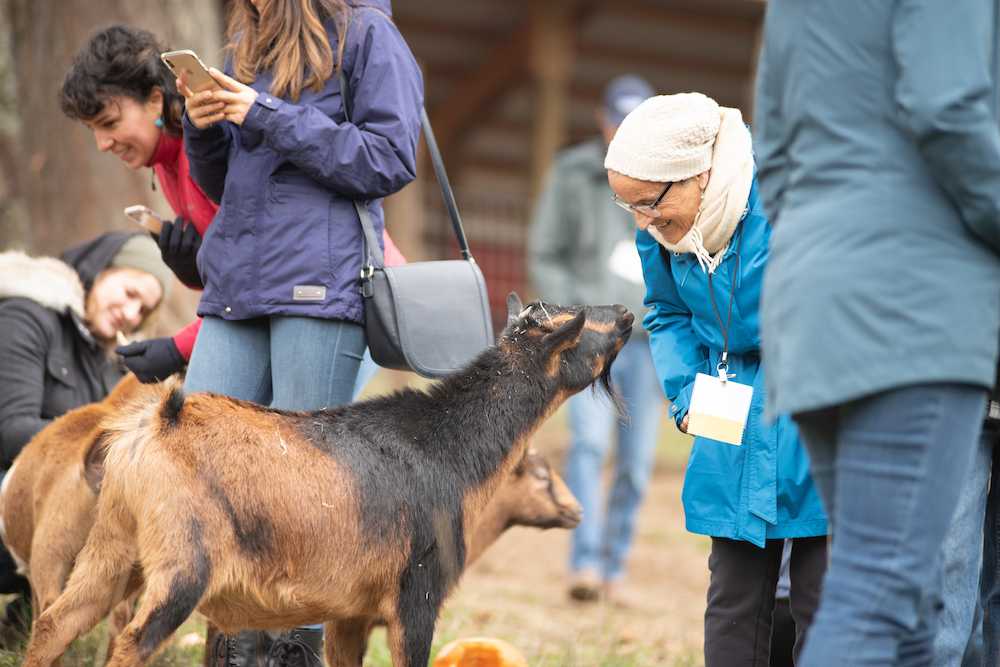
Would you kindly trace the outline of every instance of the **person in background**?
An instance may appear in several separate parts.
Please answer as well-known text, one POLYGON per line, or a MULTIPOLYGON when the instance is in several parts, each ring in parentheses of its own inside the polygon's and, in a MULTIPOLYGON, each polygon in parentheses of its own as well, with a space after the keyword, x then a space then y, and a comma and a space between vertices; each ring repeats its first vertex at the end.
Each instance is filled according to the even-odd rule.
MULTIPOLYGON (((363 235, 354 200, 366 202, 379 235, 383 229, 381 199, 414 180, 423 92, 422 76, 411 51, 392 22, 390 2, 378 0, 353 5, 341 0, 238 0, 230 4, 226 71, 210 70, 220 88, 194 94, 181 79, 177 87, 185 97, 184 142, 194 180, 221 208, 203 239, 198 266, 205 286, 198 309, 203 320, 185 380, 186 392, 210 391, 283 409, 314 410, 350 402, 365 345, 363 304, 359 288, 363 235)), ((268 665, 322 665, 321 626, 288 631, 272 643, 259 633, 244 633, 239 637, 220 636, 214 660, 255 662, 266 647, 268 665)))
MULTIPOLYGON (((32 257, 16 251, 0 252, 0 381, 0 479, 9 469, 20 451, 38 431, 71 409, 104 399, 124 373, 112 352, 119 335, 132 335, 160 305, 173 281, 169 270, 162 262, 156 244, 144 234, 108 233, 66 251, 60 258, 32 257)), ((9 554, 0 546, 0 593, 17 593, 28 601, 27 581, 16 574, 16 568, 9 554)), ((9 604, 8 622, 12 613, 17 604, 9 604)))
MULTIPOLYGON (((770 414, 792 414, 803 435, 834 534, 822 599, 800 663, 806 667, 825 665, 935 665, 933 646, 942 598, 941 548, 968 480, 996 370, 1000 316, 1000 130, 997 119, 1000 60, 997 2, 902 0, 891 3, 818 3, 772 0, 768 3, 757 80, 754 126, 762 199, 775 228, 762 301, 761 325, 770 414)), ((946 605, 974 607, 976 594, 945 590, 944 596, 962 595, 946 605)), ((977 536, 962 546, 967 558, 975 558, 980 546, 977 536)))
MULTIPOLYGON (((618 603, 628 603, 620 585, 632 539, 636 516, 649 479, 663 406, 645 333, 636 329, 612 368, 612 378, 627 407, 628 417, 620 421, 611 403, 592 392, 582 392, 569 399, 570 446, 566 463, 566 481, 583 508, 583 519, 573 534, 570 558, 570 597, 584 602, 605 598, 618 603), (615 445, 614 473, 606 502, 601 489, 601 470, 613 441, 615 445)), ((605 88, 603 106, 595 112, 602 135, 558 154, 534 213, 529 242, 529 268, 535 288, 544 299, 561 304, 621 303, 641 317, 643 292, 641 268, 629 216, 613 204, 602 162, 607 146, 623 117, 653 93, 651 86, 639 77, 628 75, 613 79, 605 88)))
MULTIPOLYGON (((683 500, 687 530, 713 538, 708 564, 711 573, 705 617, 705 667, 768 664, 776 589, 784 544, 790 540, 790 605, 796 628, 795 654, 800 652, 818 600, 826 559, 827 520, 809 472, 809 461, 794 424, 787 415, 771 422, 763 419, 766 367, 761 361, 758 322, 760 291, 768 260, 771 227, 759 200, 750 134, 738 109, 724 108, 698 92, 650 98, 625 118, 608 148, 605 166, 616 203, 634 215, 649 312, 644 320, 657 373, 678 428, 687 433, 693 415, 732 414, 736 431, 696 433, 684 480, 683 500), (722 386, 723 379, 736 385, 731 391, 722 386)), ((701 428, 717 423, 709 418, 701 428)))

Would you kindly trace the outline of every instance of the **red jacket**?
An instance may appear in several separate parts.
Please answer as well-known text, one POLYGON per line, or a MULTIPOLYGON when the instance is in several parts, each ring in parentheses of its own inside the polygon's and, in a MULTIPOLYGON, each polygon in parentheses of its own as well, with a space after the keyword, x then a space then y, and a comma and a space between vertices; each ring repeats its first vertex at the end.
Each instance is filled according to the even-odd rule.
MULTIPOLYGON (((204 236, 218 209, 217 205, 206 196, 190 175, 188 159, 181 138, 163 133, 149 165, 153 168, 164 195, 176 215, 182 217, 194 225, 200 236, 204 236)), ((173 336, 173 340, 183 358, 189 361, 201 322, 200 317, 173 336)), ((383 232, 385 265, 390 266, 405 264, 406 260, 386 232, 383 232)))
MULTIPOLYGON (((176 215, 180 216, 194 225, 200 236, 204 236, 216 213, 218 206, 208 198, 190 176, 188 159, 184 150, 182 138, 169 135, 163 131, 149 165, 153 168, 162 192, 176 215)), ((189 360, 201 322, 199 318, 174 335, 173 340, 183 358, 189 360)))

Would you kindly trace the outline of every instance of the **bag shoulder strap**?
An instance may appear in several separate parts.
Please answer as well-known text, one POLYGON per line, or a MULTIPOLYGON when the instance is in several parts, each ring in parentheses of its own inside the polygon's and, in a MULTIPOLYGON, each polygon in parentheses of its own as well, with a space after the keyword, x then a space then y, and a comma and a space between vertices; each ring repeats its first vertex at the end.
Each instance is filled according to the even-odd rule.
MULTIPOLYGON (((462 257, 467 260, 474 262, 455 199, 431 125, 425 108, 421 106, 420 117, 422 129, 438 182, 442 192, 442 197, 449 215, 462 257)), ((362 269, 363 279, 365 273, 376 268, 384 268, 384 257, 375 234, 369 211, 364 203, 355 200, 354 202, 364 232, 365 242, 365 264, 362 269)), ((350 94, 346 76, 342 68, 338 68, 343 106, 347 121, 351 122, 350 94)))

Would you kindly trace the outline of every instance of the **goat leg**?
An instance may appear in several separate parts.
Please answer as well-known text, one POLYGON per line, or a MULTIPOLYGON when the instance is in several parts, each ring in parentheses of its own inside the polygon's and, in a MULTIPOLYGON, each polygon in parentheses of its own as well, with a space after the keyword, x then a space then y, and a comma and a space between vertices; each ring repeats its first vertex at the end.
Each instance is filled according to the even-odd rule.
POLYGON ((147 663, 170 637, 187 619, 195 609, 204 593, 207 582, 207 572, 193 571, 179 562, 174 568, 161 568, 147 575, 145 590, 135 615, 116 640, 106 667, 130 667, 147 663))
POLYGON ((328 667, 361 667, 367 647, 368 640, 373 624, 372 620, 367 618, 355 618, 328 622, 325 626, 325 654, 328 667))
POLYGON ((66 650, 72 641, 93 627, 110 612, 113 606, 124 598, 132 570, 133 560, 130 550, 124 548, 120 535, 110 536, 106 530, 84 549, 65 590, 50 607, 43 612, 35 622, 23 667, 50 667, 66 650))
POLYGON ((422 609, 409 611, 401 610, 403 618, 392 619, 387 621, 387 629, 388 641, 393 667, 422 667, 428 664, 432 645, 434 627, 438 609, 422 609))

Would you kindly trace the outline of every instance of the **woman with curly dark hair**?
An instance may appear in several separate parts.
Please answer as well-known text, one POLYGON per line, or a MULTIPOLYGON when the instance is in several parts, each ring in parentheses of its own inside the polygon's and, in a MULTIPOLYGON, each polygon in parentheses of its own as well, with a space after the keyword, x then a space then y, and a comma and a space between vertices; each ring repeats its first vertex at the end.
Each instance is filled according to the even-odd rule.
MULTIPOLYGON (((200 243, 218 208, 191 178, 182 138, 183 97, 177 92, 174 76, 159 58, 162 47, 150 32, 123 25, 114 25, 95 33, 77 55, 63 83, 60 101, 62 109, 68 117, 81 121, 92 131, 99 150, 112 153, 131 169, 152 168, 164 195, 177 217, 174 222, 165 222, 158 239, 164 261, 187 287, 200 288, 201 282, 195 262, 200 243)), ((158 338, 135 343, 118 349, 124 356, 126 365, 144 382, 162 379, 183 368, 190 355, 201 320, 193 323, 172 338, 158 338)))

